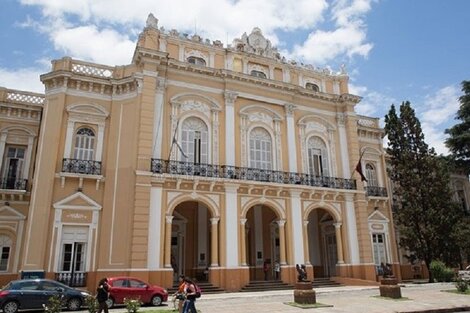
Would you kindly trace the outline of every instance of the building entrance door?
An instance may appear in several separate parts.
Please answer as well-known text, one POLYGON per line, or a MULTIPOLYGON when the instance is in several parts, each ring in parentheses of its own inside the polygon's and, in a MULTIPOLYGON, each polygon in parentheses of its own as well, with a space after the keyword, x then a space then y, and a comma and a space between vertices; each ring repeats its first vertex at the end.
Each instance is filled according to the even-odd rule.
POLYGON ((326 264, 327 266, 326 271, 327 275, 331 277, 336 275, 337 251, 336 238, 335 234, 329 234, 325 235, 325 240, 326 256, 327 260, 326 264))

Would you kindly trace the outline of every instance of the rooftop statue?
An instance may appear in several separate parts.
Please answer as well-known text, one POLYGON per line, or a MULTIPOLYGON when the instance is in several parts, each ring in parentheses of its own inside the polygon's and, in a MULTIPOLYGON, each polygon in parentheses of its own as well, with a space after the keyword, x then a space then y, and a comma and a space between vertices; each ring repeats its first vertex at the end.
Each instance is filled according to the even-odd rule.
POLYGON ((148 16, 146 23, 146 27, 151 28, 158 29, 158 20, 151 12, 148 16))

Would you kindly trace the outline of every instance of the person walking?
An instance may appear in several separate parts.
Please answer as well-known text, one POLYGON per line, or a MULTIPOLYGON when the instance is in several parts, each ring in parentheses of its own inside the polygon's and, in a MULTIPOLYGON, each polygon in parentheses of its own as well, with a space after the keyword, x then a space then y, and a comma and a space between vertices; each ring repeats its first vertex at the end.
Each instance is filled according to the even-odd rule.
POLYGON ((280 264, 277 260, 274 264, 274 268, 275 278, 277 280, 279 280, 280 276, 280 264))
POLYGON ((179 278, 179 282, 178 289, 176 293, 176 298, 179 302, 178 303, 178 312, 181 313, 183 312, 183 307, 185 300, 185 286, 184 275, 180 275, 179 278))
POLYGON ((264 280, 266 281, 268 280, 268 276, 269 268, 270 267, 269 264, 268 260, 265 260, 263 266, 264 276, 264 280))
POLYGON ((99 305, 98 309, 98 313, 100 313, 103 311, 106 313, 108 313, 108 307, 106 301, 108 300, 109 296, 109 290, 108 279, 104 278, 99 281, 97 291, 97 300, 99 305))
POLYGON ((196 292, 196 287, 194 283, 187 277, 185 277, 184 280, 185 284, 184 289, 186 295, 186 299, 183 306, 183 313, 189 313, 189 312, 193 313, 197 313, 196 306, 195 308, 196 292))

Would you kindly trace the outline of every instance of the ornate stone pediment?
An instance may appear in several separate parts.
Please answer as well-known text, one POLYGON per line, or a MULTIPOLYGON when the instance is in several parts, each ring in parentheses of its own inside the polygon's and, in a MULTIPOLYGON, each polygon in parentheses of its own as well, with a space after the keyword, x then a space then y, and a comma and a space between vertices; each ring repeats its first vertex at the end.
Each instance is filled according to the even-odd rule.
POLYGON ((270 40, 264 37, 261 31, 258 27, 255 27, 249 35, 246 34, 246 32, 239 38, 234 39, 233 46, 237 51, 241 51, 255 54, 276 59, 280 59, 280 55, 276 48, 272 46, 270 40))

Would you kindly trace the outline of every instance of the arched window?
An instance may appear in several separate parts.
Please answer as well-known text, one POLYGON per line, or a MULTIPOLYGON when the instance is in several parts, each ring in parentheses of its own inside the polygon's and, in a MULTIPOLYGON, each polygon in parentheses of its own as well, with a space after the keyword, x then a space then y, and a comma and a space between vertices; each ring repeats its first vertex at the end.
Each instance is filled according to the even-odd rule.
POLYGON ((92 129, 84 127, 79 129, 76 133, 74 149, 74 159, 83 160, 94 160, 95 139, 95 135, 92 129))
POLYGON ((260 169, 272 170, 272 146, 271 137, 269 133, 264 129, 260 127, 256 127, 251 131, 249 136, 250 148, 250 167, 260 169))
POLYGON ((0 254, 1 252, 0 261, 0 271, 7 271, 8 269, 9 258, 11 250, 12 244, 11 238, 5 235, 0 235, 0 254))
POLYGON ((193 64, 201 66, 206 66, 206 62, 203 58, 192 56, 191 56, 187 58, 187 62, 193 64))
POLYGON ((250 73, 251 76, 253 76, 261 78, 267 78, 266 74, 264 72, 256 70, 252 70, 250 73))
POLYGON ((209 163, 208 154, 208 129, 205 123, 199 118, 192 117, 184 120, 182 128, 182 138, 181 142, 183 151, 187 158, 186 159, 184 155, 180 155, 180 160, 185 162, 202 163, 206 164, 209 163))
POLYGON ((377 175, 375 167, 370 163, 367 163, 365 167, 366 169, 366 175, 368 186, 378 186, 377 175))
POLYGON ((318 92, 320 91, 320 89, 318 85, 313 83, 306 83, 305 88, 313 91, 318 92))
POLYGON ((381 233, 373 233, 372 235, 373 249, 374 262, 376 266, 380 266, 382 263, 384 264, 388 263, 386 244, 385 234, 381 233))
POLYGON ((328 154, 326 145, 322 139, 318 137, 311 137, 308 141, 307 147, 308 151, 308 160, 309 174, 317 176, 329 176, 328 165, 328 154))

